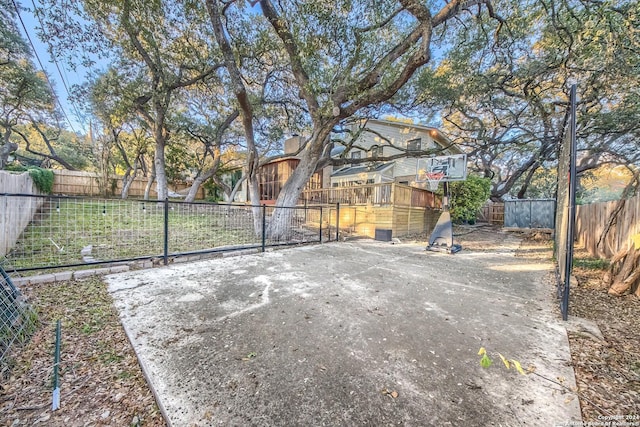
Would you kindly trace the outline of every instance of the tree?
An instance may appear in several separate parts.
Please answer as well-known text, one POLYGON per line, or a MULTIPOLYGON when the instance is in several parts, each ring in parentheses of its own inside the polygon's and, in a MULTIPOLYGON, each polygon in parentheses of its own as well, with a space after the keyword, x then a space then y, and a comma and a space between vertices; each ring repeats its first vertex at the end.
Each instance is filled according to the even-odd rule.
POLYGON ((258 181, 261 154, 270 152, 270 141, 275 137, 282 137, 283 132, 263 131, 268 128, 275 129, 285 127, 292 130, 297 128, 296 120, 303 109, 297 98, 292 96, 291 77, 287 71, 287 65, 282 47, 274 43, 266 21, 258 15, 240 6, 236 9, 228 7, 218 0, 207 0, 206 5, 217 44, 221 51, 228 79, 227 85, 229 92, 233 94, 241 119, 247 153, 243 177, 248 183, 249 194, 254 216, 254 227, 257 233, 261 232, 262 225, 259 206, 260 200, 258 181), (271 126, 267 124, 280 122, 282 126, 271 126), (279 115, 284 118, 273 119, 279 115))
POLYGON ((239 133, 234 124, 240 113, 233 105, 229 105, 224 92, 220 90, 221 83, 214 85, 201 83, 191 88, 183 94, 184 111, 178 115, 176 129, 186 142, 192 155, 192 161, 187 167, 192 183, 188 193, 185 198, 186 203, 193 201, 202 184, 211 179, 218 176, 218 171, 224 166, 223 155, 228 148, 239 146, 239 133))
POLYGON ((499 199, 508 194, 525 197, 528 187, 538 170, 555 167, 559 146, 566 137, 569 81, 577 82, 579 96, 578 135, 580 154, 579 174, 604 162, 627 164, 639 161, 638 134, 640 129, 637 82, 640 77, 637 54, 640 42, 636 29, 638 22, 638 2, 622 1, 614 5, 593 1, 575 3, 562 0, 537 0, 524 6, 518 2, 499 3, 505 19, 501 32, 496 36, 497 23, 485 15, 479 15, 473 25, 460 26, 457 38, 447 46, 446 58, 437 68, 425 70, 419 81, 422 89, 422 105, 430 111, 441 107, 444 126, 454 140, 467 147, 475 169, 495 179, 491 198, 499 199))
POLYGON ((2 1, 2 10, 0 14, 0 127, 2 131, 2 138, 0 142, 0 169, 4 168, 10 154, 18 149, 19 145, 12 137, 18 127, 31 121, 30 116, 34 116, 41 111, 52 112, 54 108, 54 98, 48 85, 44 74, 36 70, 31 60, 31 53, 27 44, 21 36, 15 24, 16 12, 14 5, 10 2, 2 1))
POLYGON ((450 189, 450 209, 452 221, 462 222, 467 221, 475 221, 477 214, 482 206, 486 203, 490 195, 491 184, 490 179, 477 176, 470 173, 464 181, 453 182, 449 183, 450 189))
MULTIPOLYGON (((119 73, 117 69, 110 68, 87 83, 83 89, 85 108, 91 112, 95 120, 92 126, 92 132, 100 135, 99 157, 103 166, 100 170, 104 181, 108 182, 108 176, 111 171, 122 174, 123 178, 121 197, 126 198, 131 185, 140 172, 148 178, 150 185, 156 177, 151 173, 153 157, 153 134, 147 123, 136 114, 134 106, 137 94, 138 81, 129 79, 127 75, 119 73)), ((148 190, 145 194, 145 199, 148 199, 148 190)))
POLYGON ((220 67, 210 46, 200 10, 193 3, 170 2, 98 1, 88 0, 72 4, 55 0, 45 1, 47 33, 53 38, 56 44, 54 50, 72 51, 77 48, 69 46, 74 40, 87 51, 103 55, 115 52, 112 68, 119 69, 118 74, 138 83, 138 87, 129 86, 127 96, 135 95, 131 107, 146 123, 152 132, 155 144, 154 167, 159 199, 167 198, 167 180, 165 170, 165 150, 170 141, 171 131, 168 125, 168 119, 177 92, 205 80, 214 74, 220 67))
MULTIPOLYGON (((385 1, 356 1, 336 6, 335 2, 279 2, 275 4, 269 0, 256 1, 279 43, 279 51, 284 52, 289 82, 296 90, 285 93, 291 103, 302 99, 306 120, 309 125, 309 135, 300 154, 300 162, 282 189, 276 203, 277 207, 295 205, 306 183, 321 163, 329 161, 332 143, 329 136, 335 126, 354 115, 388 100, 424 65, 431 59, 430 45, 434 29, 462 16, 474 6, 484 7, 495 17, 489 1, 453 1, 441 8, 433 11, 417 0, 385 1)), ((248 141, 250 141, 252 112, 246 93, 242 83, 242 69, 238 67, 232 54, 232 45, 220 46, 225 56, 225 64, 232 75, 236 95, 240 101, 248 141)), ((221 10, 221 2, 208 0, 207 4, 218 41, 224 43, 225 35, 218 21, 223 12, 229 15, 236 4, 221 10)), ((270 233, 276 237, 287 222, 288 210, 276 209, 272 217, 270 233)), ((252 156, 249 160, 255 166, 256 159, 252 156)), ((257 43, 245 42, 255 48, 257 43)))
POLYGON ((30 123, 14 127, 13 134, 17 136, 14 140, 24 142, 16 153, 21 162, 26 162, 48 168, 57 168, 61 167, 68 170, 78 170, 86 167, 91 164, 92 158, 89 147, 74 133, 61 129, 59 122, 47 120, 46 116, 39 119, 29 116, 30 123))

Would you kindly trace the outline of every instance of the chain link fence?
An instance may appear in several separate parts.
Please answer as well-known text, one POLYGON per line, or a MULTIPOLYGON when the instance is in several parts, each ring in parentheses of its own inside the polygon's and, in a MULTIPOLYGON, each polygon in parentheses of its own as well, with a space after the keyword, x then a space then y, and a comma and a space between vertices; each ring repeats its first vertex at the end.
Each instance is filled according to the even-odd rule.
POLYGON ((14 343, 20 344, 26 342, 34 332, 36 325, 37 317, 35 312, 30 305, 27 304, 20 292, 13 284, 9 276, 0 262, 0 368, 2 372, 0 378, 4 378, 5 372, 11 369, 5 361, 8 353, 14 343))

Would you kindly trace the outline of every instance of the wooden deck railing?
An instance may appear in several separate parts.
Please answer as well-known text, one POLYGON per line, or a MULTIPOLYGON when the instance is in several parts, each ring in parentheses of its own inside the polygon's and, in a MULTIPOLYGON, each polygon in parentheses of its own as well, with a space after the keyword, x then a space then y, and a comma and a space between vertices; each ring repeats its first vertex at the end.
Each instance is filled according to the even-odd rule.
POLYGON ((429 191, 404 185, 393 183, 386 183, 382 184, 373 184, 349 187, 339 187, 310 190, 305 190, 301 195, 299 203, 304 204, 334 204, 339 203, 349 205, 376 205, 381 206, 388 205, 412 207, 422 207, 437 208, 441 207, 441 198, 435 194, 429 191))

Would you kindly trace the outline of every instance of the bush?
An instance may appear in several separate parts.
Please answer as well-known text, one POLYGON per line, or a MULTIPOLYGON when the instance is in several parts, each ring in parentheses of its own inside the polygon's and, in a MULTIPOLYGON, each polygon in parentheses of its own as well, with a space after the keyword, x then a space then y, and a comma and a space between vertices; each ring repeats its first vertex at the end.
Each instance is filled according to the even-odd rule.
POLYGON ((41 193, 48 194, 52 192, 54 180, 54 175, 52 171, 48 169, 43 169, 39 167, 33 166, 26 167, 19 165, 9 165, 4 169, 11 171, 22 172, 27 171, 32 179, 36 187, 41 193))
POLYGON ((452 221, 457 222, 462 222, 466 221, 471 223, 475 222, 479 210, 489 198, 491 187, 491 182, 489 178, 484 178, 473 175, 468 175, 466 181, 453 182, 449 184, 450 192, 450 209, 452 221))

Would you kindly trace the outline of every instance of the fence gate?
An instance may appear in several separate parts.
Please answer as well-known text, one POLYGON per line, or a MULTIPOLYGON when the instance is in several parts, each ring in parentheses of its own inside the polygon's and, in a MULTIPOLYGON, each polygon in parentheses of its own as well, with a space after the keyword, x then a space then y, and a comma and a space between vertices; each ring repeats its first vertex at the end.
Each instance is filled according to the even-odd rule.
POLYGON ((555 199, 521 199, 505 201, 504 206, 504 226, 511 228, 544 228, 553 229, 555 226, 555 199))

